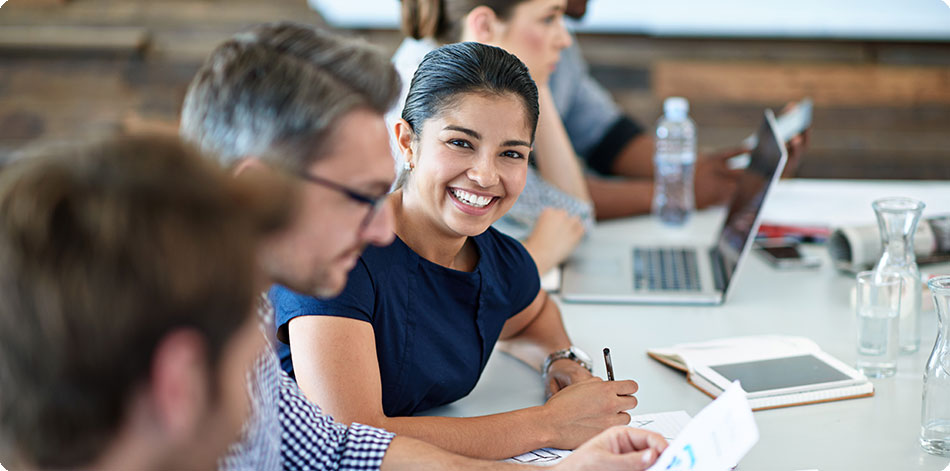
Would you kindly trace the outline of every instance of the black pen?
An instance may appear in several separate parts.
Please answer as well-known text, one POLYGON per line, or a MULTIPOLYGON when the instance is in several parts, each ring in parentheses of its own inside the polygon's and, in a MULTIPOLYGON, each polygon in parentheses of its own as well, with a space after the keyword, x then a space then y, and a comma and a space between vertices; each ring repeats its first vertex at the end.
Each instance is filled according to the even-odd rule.
POLYGON ((603 351, 606 367, 607 377, 609 381, 614 381, 614 373, 609 348, 604 348, 603 351))

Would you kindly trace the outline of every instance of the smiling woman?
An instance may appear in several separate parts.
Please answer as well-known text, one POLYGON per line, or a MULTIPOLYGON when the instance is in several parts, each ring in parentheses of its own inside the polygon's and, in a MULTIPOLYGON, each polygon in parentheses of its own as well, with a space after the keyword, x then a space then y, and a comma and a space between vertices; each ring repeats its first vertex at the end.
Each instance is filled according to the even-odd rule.
POLYGON ((341 296, 322 301, 278 287, 270 291, 279 326, 288 326, 290 345, 282 357, 284 368, 293 373, 304 392, 338 420, 372 425, 431 442, 447 450, 483 458, 504 458, 542 447, 573 448, 606 427, 629 421, 624 411, 636 406, 636 383, 629 381, 604 382, 592 376, 587 364, 564 352, 573 351, 555 303, 541 290, 535 263, 521 244, 491 227, 517 200, 525 184, 528 154, 538 118, 538 91, 523 63, 500 48, 474 43, 456 43, 428 53, 414 76, 403 118, 397 126, 398 143, 409 170, 401 188, 392 194, 397 239, 390 247, 368 247, 351 273, 341 296), (508 351, 539 371, 546 364, 543 378, 553 396, 544 406, 474 418, 408 417, 413 414, 457 400, 472 391, 494 347, 500 340, 508 351))
MULTIPOLYGON (((480 235, 511 208, 524 188, 532 133, 524 106, 516 96, 508 93, 486 95, 473 91, 457 95, 454 104, 426 121, 414 131, 406 120, 398 124, 398 142, 411 168, 404 186, 394 198, 397 211, 407 215, 406 236, 413 238, 412 227, 419 225, 429 226, 430 230, 418 235, 426 239, 424 244, 419 243, 423 256, 452 268, 464 268, 470 265, 461 261, 462 267, 455 266, 459 260, 470 260, 477 257, 460 237, 480 235), (445 243, 433 243, 434 239, 445 243)), ((401 224, 397 224, 397 233, 404 231, 401 224)))
MULTIPOLYGON (((407 37, 392 58, 405 83, 409 82, 425 54, 442 44, 460 41, 471 41, 499 47, 516 56, 525 64, 538 90, 536 126, 532 126, 532 152, 524 152, 535 159, 526 169, 526 184, 521 196, 495 225, 499 230, 522 240, 541 273, 545 273, 560 263, 569 255, 593 221, 593 213, 583 172, 557 111, 548 81, 560 58, 561 51, 572 43, 562 19, 568 4, 565 0, 401 0, 402 30, 407 37)), ((392 133, 394 153, 401 164, 402 153, 398 148, 396 127, 402 113, 409 87, 405 87, 399 104, 387 113, 387 123, 392 133)))
MULTIPOLYGON (((403 119, 396 124, 397 142, 408 168, 416 170, 403 173, 403 187, 396 198, 396 207, 428 215, 434 230, 450 237, 479 235, 510 209, 524 188, 527 169, 527 160, 538 119, 537 88, 518 60, 504 61, 511 56, 498 48, 483 47, 474 43, 463 43, 432 52, 413 78, 410 95, 402 114, 403 119), (485 63, 484 69, 470 66, 485 63)), ((430 252, 422 255, 453 267, 454 260, 445 260, 446 255, 458 256, 458 248, 451 244, 445 251, 430 243, 424 247, 444 253, 430 252)))

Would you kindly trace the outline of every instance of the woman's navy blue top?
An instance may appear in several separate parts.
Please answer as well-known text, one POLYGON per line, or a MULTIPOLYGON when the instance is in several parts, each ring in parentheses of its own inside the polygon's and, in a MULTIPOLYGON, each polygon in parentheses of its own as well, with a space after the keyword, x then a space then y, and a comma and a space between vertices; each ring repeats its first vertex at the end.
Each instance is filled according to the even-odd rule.
MULTIPOLYGON (((387 416, 406 416, 455 401, 465 396, 474 388, 505 323, 509 318, 525 309, 539 295, 540 283, 536 265, 521 243, 490 227, 486 232, 473 237, 480 258, 473 272, 463 272, 447 268, 422 258, 397 237, 389 247, 368 247, 350 273, 345 289, 338 297, 327 300, 299 294, 281 286, 273 286, 268 294, 275 309, 279 342, 278 351, 283 369, 293 376, 293 362, 287 340, 287 324, 297 316, 326 315, 356 319, 372 323, 381 377, 383 410, 387 416)), ((346 350, 335 353, 347 356, 346 350)), ((351 374, 366 374, 360 370, 351 374)))

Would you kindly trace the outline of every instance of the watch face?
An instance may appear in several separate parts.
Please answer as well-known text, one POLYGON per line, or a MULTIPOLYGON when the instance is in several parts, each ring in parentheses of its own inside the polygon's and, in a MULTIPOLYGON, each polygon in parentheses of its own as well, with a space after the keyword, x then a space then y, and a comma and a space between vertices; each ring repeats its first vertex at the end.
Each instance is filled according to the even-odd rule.
POLYGON ((582 350, 576 347, 572 346, 570 349, 573 354, 579 359, 583 362, 589 365, 592 363, 591 358, 582 350))

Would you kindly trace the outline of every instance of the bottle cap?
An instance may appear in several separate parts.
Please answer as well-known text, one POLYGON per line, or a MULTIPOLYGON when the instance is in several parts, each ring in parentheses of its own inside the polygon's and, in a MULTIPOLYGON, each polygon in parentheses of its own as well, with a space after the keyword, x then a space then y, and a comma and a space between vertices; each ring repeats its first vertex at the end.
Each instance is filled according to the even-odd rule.
POLYGON ((677 121, 686 119, 689 109, 689 103, 684 97, 668 97, 664 102, 664 114, 667 119, 673 120, 677 120, 677 121))

